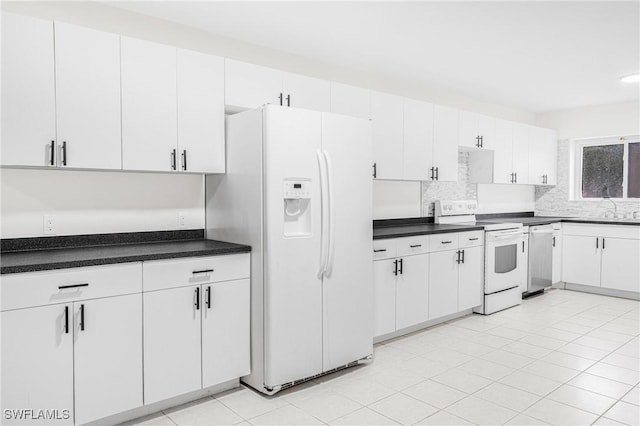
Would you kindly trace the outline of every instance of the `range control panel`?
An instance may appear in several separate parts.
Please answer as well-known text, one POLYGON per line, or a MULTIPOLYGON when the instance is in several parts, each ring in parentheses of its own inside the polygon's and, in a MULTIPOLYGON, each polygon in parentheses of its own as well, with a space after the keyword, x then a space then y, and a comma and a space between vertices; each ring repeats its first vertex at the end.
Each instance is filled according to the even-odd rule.
POLYGON ((434 213, 435 217, 442 216, 475 215, 478 209, 477 200, 439 200, 435 202, 435 208, 434 213))
POLYGON ((311 198, 311 181, 302 179, 296 180, 290 180, 288 179, 284 181, 284 199, 307 199, 311 198))

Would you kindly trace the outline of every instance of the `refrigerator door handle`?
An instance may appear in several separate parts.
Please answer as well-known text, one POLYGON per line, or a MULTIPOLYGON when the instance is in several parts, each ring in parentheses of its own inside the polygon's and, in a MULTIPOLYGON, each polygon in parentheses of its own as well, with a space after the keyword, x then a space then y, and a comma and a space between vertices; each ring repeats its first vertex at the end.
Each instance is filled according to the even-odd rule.
POLYGON ((328 219, 328 215, 326 211, 327 207, 327 198, 326 191, 327 193, 326 172, 324 158, 320 150, 316 150, 316 154, 318 162, 320 182, 321 204, 321 228, 320 261, 317 277, 322 278, 326 268, 328 249, 328 242, 326 241, 328 236, 328 226, 326 222, 328 219))
POLYGON ((328 277, 331 275, 334 261, 335 249, 335 222, 333 176, 332 162, 329 153, 323 150, 323 153, 325 161, 327 181, 328 191, 328 208, 329 212, 328 225, 328 247, 327 266, 326 264, 324 275, 328 277))

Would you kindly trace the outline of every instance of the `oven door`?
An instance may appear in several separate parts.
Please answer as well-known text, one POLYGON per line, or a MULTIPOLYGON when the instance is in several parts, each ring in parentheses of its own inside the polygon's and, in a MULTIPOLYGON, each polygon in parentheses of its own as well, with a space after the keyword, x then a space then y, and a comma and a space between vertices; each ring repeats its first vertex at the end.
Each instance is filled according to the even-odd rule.
POLYGON ((487 294, 505 290, 522 285, 523 277, 521 271, 522 265, 519 264, 518 250, 523 241, 522 230, 515 230, 493 231, 486 233, 486 250, 485 257, 486 261, 485 270, 486 275, 485 280, 485 293, 487 294))

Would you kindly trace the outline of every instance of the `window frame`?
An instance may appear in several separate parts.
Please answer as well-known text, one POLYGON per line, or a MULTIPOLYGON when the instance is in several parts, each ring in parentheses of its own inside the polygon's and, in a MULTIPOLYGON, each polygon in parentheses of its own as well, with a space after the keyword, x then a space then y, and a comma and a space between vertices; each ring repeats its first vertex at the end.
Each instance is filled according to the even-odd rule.
POLYGON ((607 199, 603 197, 582 197, 582 173, 583 149, 590 146, 623 145, 623 192, 622 197, 610 198, 615 201, 640 200, 640 198, 632 197, 628 197, 628 177, 629 143, 640 143, 640 135, 628 135, 626 136, 604 137, 595 138, 577 139, 573 140, 571 157, 572 156, 574 166, 573 181, 571 187, 572 196, 571 199, 575 201, 601 201, 607 199))

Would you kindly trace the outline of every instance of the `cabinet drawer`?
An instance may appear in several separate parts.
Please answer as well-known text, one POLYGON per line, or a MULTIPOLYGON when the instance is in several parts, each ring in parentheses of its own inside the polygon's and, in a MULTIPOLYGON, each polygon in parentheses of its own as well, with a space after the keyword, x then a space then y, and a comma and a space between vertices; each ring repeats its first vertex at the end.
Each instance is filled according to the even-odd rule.
POLYGON ((377 260, 391 258, 396 257, 396 253, 397 249, 396 246, 398 239, 386 239, 382 240, 373 240, 373 260, 377 260))
POLYGON ((459 233, 445 233, 441 234, 430 235, 430 252, 437 251, 446 250, 457 249, 459 241, 458 240, 459 233))
POLYGON ((248 278, 250 274, 250 253, 242 254, 188 258, 143 262, 143 291, 149 291, 195 285, 206 283, 248 278))
POLYGON ((565 223, 562 228, 563 235, 589 236, 593 236, 615 238, 640 239, 640 226, 632 225, 583 224, 565 223))
POLYGON ((419 254, 428 252, 429 248, 429 240, 428 236, 416 236, 414 237, 409 237, 401 238, 397 240, 397 257, 415 254, 419 254))
POLYGON ((1 303, 0 307, 1 311, 37 306, 61 303, 142 292, 142 268, 140 262, 115 265, 73 268, 51 271, 44 271, 3 275, 0 283, 1 297, 1 303))
POLYGON ((458 234, 459 242, 459 248, 464 248, 468 247, 481 246, 484 244, 484 231, 473 231, 469 232, 466 232, 458 234))

